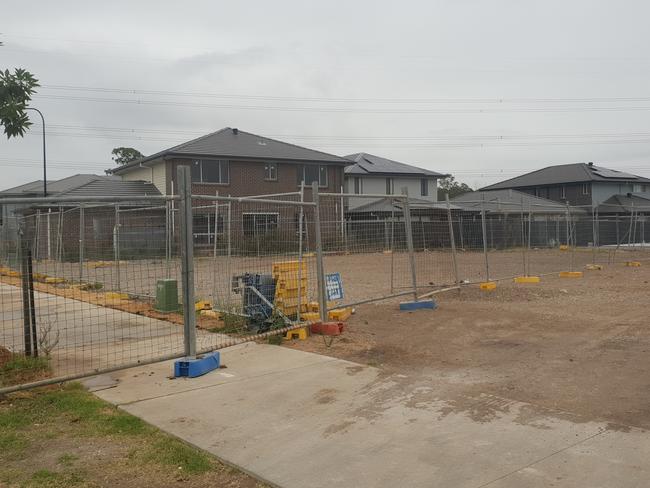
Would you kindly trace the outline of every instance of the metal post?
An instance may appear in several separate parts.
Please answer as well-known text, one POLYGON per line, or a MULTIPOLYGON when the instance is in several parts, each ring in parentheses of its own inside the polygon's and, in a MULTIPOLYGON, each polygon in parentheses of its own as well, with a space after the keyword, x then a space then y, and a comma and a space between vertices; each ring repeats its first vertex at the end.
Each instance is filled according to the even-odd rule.
POLYGON ((166 219, 165 223, 166 253, 166 279, 170 279, 171 250, 172 246, 172 233, 170 228, 171 220, 171 204, 174 202, 167 201, 166 204, 166 219))
POLYGON ((528 207, 528 241, 526 251, 526 276, 531 276, 530 269, 530 241, 532 233, 533 218, 533 214, 530 210, 530 207, 528 207))
POLYGON ((48 208, 47 218, 46 223, 47 221, 47 258, 49 262, 51 259, 51 215, 52 211, 51 208, 48 208))
POLYGON ((35 229, 33 242, 32 249, 32 254, 37 260, 39 255, 40 242, 41 224, 41 212, 39 208, 36 213, 35 222, 35 229))
POLYGON ((596 264, 596 249, 597 243, 596 232, 597 234, 596 227, 596 214, 594 205, 592 205, 592 264, 596 264))
POLYGON ((23 313, 23 328, 24 346, 25 356, 32 356, 32 337, 30 301, 29 291, 27 258, 28 244, 23 238, 23 229, 19 227, 17 236, 19 257, 21 266, 21 281, 23 313))
POLYGON ((567 212, 567 244, 570 248, 570 271, 573 271, 574 267, 575 253, 576 244, 575 227, 574 227, 568 202, 567 202, 566 206, 567 212))
POLYGON ((191 192, 192 188, 190 168, 182 165, 177 168, 177 179, 180 197, 181 265, 184 331, 184 352, 186 357, 194 358, 196 354, 196 320, 194 306, 194 276, 192 214, 192 205, 191 192))
POLYGON ((632 240, 632 234, 634 215, 635 212, 634 207, 634 202, 631 202, 630 221, 628 232, 628 252, 631 248, 632 240))
POLYGON ((84 204, 82 203, 79 208, 80 209, 79 220, 79 275, 79 281, 81 282, 83 279, 83 271, 84 251, 85 225, 85 219, 84 204))
MULTIPOLYGON (((344 190, 343 186, 341 186, 341 227, 341 233, 344 247, 344 251, 347 253, 348 251, 346 231, 345 210, 345 200, 344 202, 345 197, 343 196, 344 190)), ((301 182, 301 192, 302 190, 302 184, 305 182, 301 182)))
POLYGON ((394 292, 394 257, 395 251, 394 247, 395 213, 395 202, 392 198, 389 200, 391 208, 391 224, 390 247, 390 294, 392 295, 394 292))
MULTIPOLYGON (((298 231, 299 235, 298 258, 298 284, 297 301, 296 322, 300 322, 302 294, 302 276, 303 254, 303 232, 304 210, 304 206, 301 206, 299 210, 299 216, 298 231)), ((300 186, 300 202, 304 203, 304 180, 300 186)))
POLYGON ((459 279, 457 261, 456 249, 454 233, 452 217, 451 209, 450 204, 448 193, 446 193, 445 197, 447 209, 447 213, 449 228, 450 240, 452 252, 452 259, 454 271, 455 283, 458 287, 460 283, 459 279))
POLYGON ((321 322, 326 322, 328 318, 327 307, 327 302, 325 282, 321 231, 320 224, 320 208, 318 188, 318 182, 312 182, 312 199, 315 204, 314 209, 315 242, 316 248, 317 269, 318 295, 320 318, 321 322))
POLYGON ((463 224, 463 219, 462 215, 463 214, 459 215, 459 232, 461 249, 464 249, 465 247, 464 243, 463 224))
POLYGON ((34 357, 38 357, 38 346, 36 324, 35 302, 34 295, 34 282, 31 250, 27 249, 27 277, 29 301, 29 308, 31 328, 32 352, 34 357))
MULTIPOLYGON (((228 202, 227 209, 227 250, 226 273, 226 290, 228 290, 228 301, 230 301, 231 281, 231 257, 232 253, 231 240, 231 229, 232 207, 232 202, 228 202)), ((228 307, 230 304, 228 303, 228 307)))
POLYGON ((115 210, 115 215, 114 238, 114 257, 116 273, 117 289, 119 291, 121 291, 121 280, 120 257, 120 205, 116 203, 115 210))
MULTIPOLYGON (((217 296, 217 282, 216 278, 217 272, 217 237, 218 223, 219 207, 219 203, 218 199, 215 199, 215 208, 214 227, 213 250, 213 257, 212 280, 212 306, 215 307, 217 296)), ((216 191, 214 196, 218 197, 220 192, 216 191)), ((208 240, 210 235, 209 228, 209 224, 208 224, 208 240)), ((208 219, 208 223, 209 223, 209 218, 208 219)))
POLYGON ((405 221, 405 229, 407 248, 409 256, 410 265, 413 290, 413 297, 414 301, 417 301, 417 284, 416 267, 413 243, 410 206, 407 187, 403 187, 401 191, 405 198, 403 200, 403 209, 405 221))
POLYGON ((482 193, 481 210, 482 230, 483 248, 485 263, 486 277, 486 281, 490 281, 489 262, 487 250, 486 227, 485 197, 482 193))
POLYGON ((526 247, 525 222, 524 221, 524 202, 522 196, 521 200, 520 215, 521 238, 521 242, 523 266, 523 276, 527 276, 527 269, 526 262, 527 264, 526 247))

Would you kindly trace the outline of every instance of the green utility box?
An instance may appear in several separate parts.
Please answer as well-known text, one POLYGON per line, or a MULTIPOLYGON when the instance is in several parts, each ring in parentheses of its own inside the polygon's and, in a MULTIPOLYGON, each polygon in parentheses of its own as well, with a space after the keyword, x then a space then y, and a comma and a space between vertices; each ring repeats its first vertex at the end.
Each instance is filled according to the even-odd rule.
POLYGON ((156 299, 154 307, 155 310, 161 312, 175 312, 179 310, 178 290, 177 281, 173 279, 162 279, 157 281, 156 292, 156 299))

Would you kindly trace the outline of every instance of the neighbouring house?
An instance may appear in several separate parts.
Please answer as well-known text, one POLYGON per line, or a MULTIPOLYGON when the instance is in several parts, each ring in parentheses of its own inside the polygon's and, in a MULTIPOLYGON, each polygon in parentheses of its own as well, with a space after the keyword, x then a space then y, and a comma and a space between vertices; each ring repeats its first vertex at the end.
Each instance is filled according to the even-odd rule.
POLYGON ((639 193, 650 193, 650 179, 628 173, 597 166, 590 162, 551 166, 481 188, 481 190, 493 190, 512 189, 540 197, 576 206, 597 206, 616 194, 639 193))
POLYGON ((155 207, 160 204, 124 201, 118 208, 114 204, 85 203, 81 220, 80 204, 89 196, 125 197, 134 196, 161 195, 156 186, 144 181, 123 181, 120 177, 88 174, 78 174, 58 180, 48 181, 48 196, 79 198, 77 202, 50 204, 37 202, 43 195, 43 182, 39 180, 15 187, 0 192, 0 207, 2 218, 0 222, 0 241, 6 253, 16 251, 19 225, 23 231, 23 238, 29 241, 35 258, 69 260, 78 258, 81 240, 86 242, 85 257, 92 258, 112 256, 114 248, 116 213, 122 211, 120 239, 124 257, 144 249, 160 248, 159 240, 164 246, 165 227, 164 212, 155 207), (5 198, 33 198, 35 203, 9 204, 2 203, 5 198), (83 232, 80 225, 83 219, 83 232))
MULTIPOLYGON (((228 127, 113 169, 109 171, 125 180, 144 180, 152 183, 164 195, 177 193, 177 168, 182 165, 190 166, 192 178, 192 195, 214 195, 218 192, 221 196, 244 197, 298 192, 303 182, 305 186, 304 199, 311 202, 311 184, 317 181, 320 192, 340 192, 344 182, 344 168, 352 163, 346 158, 299 146, 228 127)), ((261 246, 277 245, 282 239, 286 239, 286 231, 298 232, 299 212, 298 207, 246 204, 242 203, 231 209, 231 232, 236 235, 243 233, 244 241, 259 250, 261 246)), ((194 213, 195 244, 208 246, 212 244, 215 236, 224 233, 225 211, 218 212, 204 201, 202 209, 196 209, 194 213)), ((326 206, 320 217, 330 221, 336 213, 334 206, 326 206), (330 207, 332 216, 327 213, 330 207)))
POLYGON ((110 170, 113 175, 119 176, 124 180, 142 180, 152 182, 163 195, 177 193, 176 170, 179 165, 191 166, 193 194, 222 194, 236 197, 293 192, 298 191, 302 181, 309 187, 315 180, 323 192, 338 192, 343 184, 343 168, 352 163, 345 158, 242 131, 236 128, 225 128, 110 170))
POLYGON ((486 226, 486 241, 489 248, 506 248, 527 245, 528 223, 530 218, 530 236, 531 246, 552 247, 567 242, 567 220, 576 221, 586 216, 591 217, 591 213, 579 208, 568 209, 566 204, 535 196, 528 193, 510 189, 503 190, 475 191, 466 193, 452 198, 451 203, 460 210, 454 213, 455 233, 458 245, 462 248, 481 248, 483 243, 482 213, 485 212, 486 226))
MULTIPOLYGON (((436 172, 366 153, 356 153, 345 157, 355 164, 345 167, 345 193, 363 195, 386 195, 401 194, 403 187, 407 189, 409 197, 430 202, 437 202, 437 181, 449 175, 436 172)), ((350 197, 348 203, 348 211, 353 211, 357 208, 368 204, 372 200, 362 197, 358 198, 350 197)))
POLYGON ((366 246, 371 242, 379 248, 392 249, 405 245, 403 210, 401 203, 389 197, 393 195, 401 195, 406 188, 410 203, 415 248, 423 248, 435 246, 432 241, 436 239, 434 228, 440 221, 446 219, 446 205, 437 204, 437 181, 448 175, 362 152, 346 156, 353 164, 345 168, 344 194, 360 195, 347 197, 343 205, 346 223, 344 238, 347 246, 358 244, 366 246), (370 195, 382 195, 377 198, 370 195))
POLYGON ((643 193, 637 193, 617 194, 600 203, 596 210, 599 215, 608 215, 612 214, 625 215, 638 215, 643 216, 650 215, 650 191, 643 193))
POLYGON ((599 233, 601 237, 601 244, 632 245, 650 243, 650 192, 642 193, 617 194, 602 202, 595 210, 599 233))

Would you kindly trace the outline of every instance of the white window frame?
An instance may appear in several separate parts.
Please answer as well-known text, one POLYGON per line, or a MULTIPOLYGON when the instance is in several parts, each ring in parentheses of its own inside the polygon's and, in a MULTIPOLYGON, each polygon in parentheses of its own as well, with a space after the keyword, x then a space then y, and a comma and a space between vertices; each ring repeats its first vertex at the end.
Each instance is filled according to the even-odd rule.
POLYGON ((421 178, 420 181, 420 196, 428 197, 430 192, 429 191, 429 180, 426 178, 421 178), (423 192, 424 187, 427 190, 423 192))
POLYGON ((562 185, 561 187, 560 185, 560 198, 562 199, 566 199, 566 185, 562 185))
POLYGON ((389 195, 393 195, 394 193, 394 179, 389 177, 387 177, 386 180, 386 194, 389 195))
MULTIPOLYGON (((244 226, 244 216, 251 215, 255 216, 260 215, 272 215, 276 216, 277 220, 274 229, 268 229, 268 223, 265 227, 264 232, 260 232, 260 234, 269 232, 269 230, 278 230, 280 227, 280 219, 279 212, 242 212, 242 231, 246 235, 246 230, 244 226)), ((254 231, 253 234, 257 234, 257 225, 254 219, 253 224, 254 231)))
POLYGON ((583 183, 582 186, 582 195, 589 195, 589 187, 588 183, 583 183))
POLYGON ((353 184, 352 193, 360 195, 363 194, 363 178, 361 177, 357 176, 353 177, 353 184))
POLYGON ((264 177, 265 181, 278 181, 278 168, 277 163, 273 162, 267 162, 266 161, 264 170, 265 174, 264 177))

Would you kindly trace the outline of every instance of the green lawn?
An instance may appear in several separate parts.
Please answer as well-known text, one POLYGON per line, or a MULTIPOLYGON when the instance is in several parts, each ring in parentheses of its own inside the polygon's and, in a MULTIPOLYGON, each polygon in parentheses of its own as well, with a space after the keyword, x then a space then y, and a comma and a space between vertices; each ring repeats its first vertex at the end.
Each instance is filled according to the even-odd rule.
POLYGON ((53 387, 9 395, 0 401, 0 486, 21 487, 95 487, 99 486, 122 487, 164 487, 177 485, 187 487, 256 487, 263 486, 250 477, 222 464, 207 454, 163 433, 140 420, 100 400, 77 384, 70 384, 63 387, 53 387))

